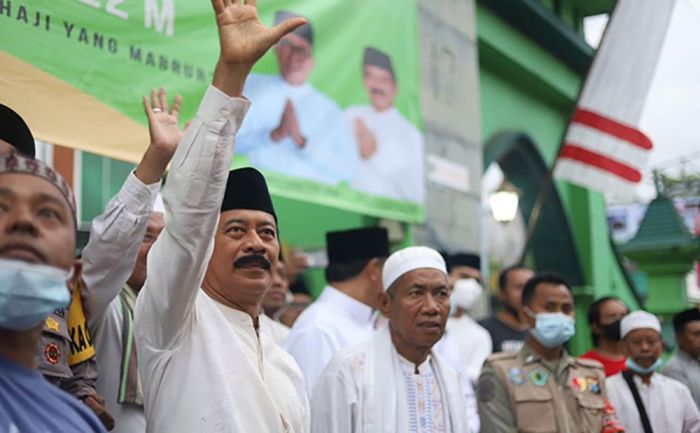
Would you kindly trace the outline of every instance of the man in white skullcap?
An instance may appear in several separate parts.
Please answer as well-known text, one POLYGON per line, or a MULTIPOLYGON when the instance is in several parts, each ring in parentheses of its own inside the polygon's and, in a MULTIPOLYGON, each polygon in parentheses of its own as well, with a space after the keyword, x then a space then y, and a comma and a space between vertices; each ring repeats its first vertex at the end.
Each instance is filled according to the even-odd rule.
POLYGON ((660 323, 656 316, 644 311, 636 311, 624 317, 621 322, 621 335, 625 352, 628 358, 627 363, 628 370, 608 378, 606 384, 609 399, 615 408, 620 422, 626 432, 643 433, 700 433, 700 414, 692 399, 690 392, 685 385, 673 379, 656 373, 662 362, 660 358, 663 348, 660 323))
POLYGON ((386 291, 381 298, 381 311, 389 320, 389 324, 375 333, 372 339, 340 351, 333 358, 321 377, 313 395, 312 404, 312 433, 326 433, 469 432, 466 406, 459 375, 432 350, 443 335, 450 307, 450 289, 444 260, 437 251, 426 247, 410 247, 393 253, 385 262, 382 278, 386 291))

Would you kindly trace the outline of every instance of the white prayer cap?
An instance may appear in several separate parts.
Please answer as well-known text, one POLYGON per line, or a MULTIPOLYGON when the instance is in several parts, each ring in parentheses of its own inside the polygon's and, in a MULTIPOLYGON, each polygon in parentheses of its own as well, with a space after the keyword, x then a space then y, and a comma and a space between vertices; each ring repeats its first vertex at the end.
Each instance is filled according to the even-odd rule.
POLYGON ((661 326, 658 318, 654 315, 645 311, 640 310, 631 313, 624 317, 621 322, 621 337, 623 338, 632 331, 639 329, 652 329, 660 333, 661 333, 661 326))
POLYGON ((439 270, 447 275, 446 265, 444 260, 440 254, 434 249, 422 246, 414 246, 405 248, 395 252, 386 260, 383 269, 383 280, 384 290, 387 290, 395 281, 408 272, 418 269, 426 268, 439 270))
POLYGON ((165 210, 161 193, 157 193, 154 203, 153 209, 153 213, 154 212, 165 214, 165 210))

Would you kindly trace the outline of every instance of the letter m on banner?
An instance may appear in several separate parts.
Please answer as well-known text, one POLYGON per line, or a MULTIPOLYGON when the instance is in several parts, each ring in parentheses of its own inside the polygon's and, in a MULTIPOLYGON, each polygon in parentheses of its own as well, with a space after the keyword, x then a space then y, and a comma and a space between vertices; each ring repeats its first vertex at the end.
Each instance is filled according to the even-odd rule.
POLYGON ((642 174, 653 146, 652 142, 638 127, 667 32, 675 0, 619 0, 585 82, 577 107, 565 135, 554 170, 555 178, 577 184, 586 188, 628 197, 642 180, 642 174))

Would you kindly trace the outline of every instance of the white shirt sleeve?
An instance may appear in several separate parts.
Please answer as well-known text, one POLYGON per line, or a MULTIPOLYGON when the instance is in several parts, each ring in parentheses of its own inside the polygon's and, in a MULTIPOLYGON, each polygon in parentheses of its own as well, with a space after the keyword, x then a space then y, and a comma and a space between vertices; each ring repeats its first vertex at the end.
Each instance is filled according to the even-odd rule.
POLYGON ((311 407, 311 433, 360 433, 355 431, 355 426, 360 418, 359 407, 359 401, 356 390, 349 377, 351 373, 344 371, 346 366, 341 366, 341 371, 327 371, 321 376, 313 396, 311 407))
POLYGON ((337 345, 333 338, 325 331, 317 326, 308 326, 298 330, 293 330, 285 343, 285 349, 294 357, 304 376, 308 395, 312 396, 318 380, 329 362, 338 349, 337 345))
POLYGON ((235 135, 250 104, 246 99, 230 97, 211 85, 202 100, 197 115, 177 149, 171 163, 171 170, 163 191, 163 199, 166 212, 166 223, 164 229, 150 250, 147 263, 148 277, 137 299, 135 315, 135 329, 139 341, 155 349, 169 350, 176 346, 182 333, 194 319, 194 303, 210 258, 213 247, 213 237, 217 226, 234 148, 235 135))
POLYGON ((109 303, 115 298, 130 276, 136 261, 138 250, 143 240, 155 198, 160 187, 160 182, 149 185, 144 184, 132 172, 127 178, 117 195, 108 202, 103 213, 92 221, 90 237, 82 255, 83 265, 82 276, 85 286, 82 292, 86 302, 88 322, 91 331, 100 320, 109 303))

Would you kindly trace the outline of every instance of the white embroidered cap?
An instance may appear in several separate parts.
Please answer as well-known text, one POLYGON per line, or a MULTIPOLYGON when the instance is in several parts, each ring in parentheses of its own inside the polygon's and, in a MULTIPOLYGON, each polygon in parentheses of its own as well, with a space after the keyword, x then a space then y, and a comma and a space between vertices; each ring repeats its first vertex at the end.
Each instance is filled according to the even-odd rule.
POLYGON ((394 253, 388 258, 384 265, 383 272, 383 280, 384 290, 387 290, 395 281, 408 272, 418 269, 427 268, 439 270, 447 275, 447 271, 445 262, 442 256, 435 250, 431 248, 422 246, 414 246, 405 248, 394 253))
POLYGON ((661 326, 657 317, 649 312, 639 310, 631 313, 624 317, 621 322, 621 337, 623 338, 633 330, 642 329, 652 329, 660 333, 661 333, 661 326))

